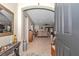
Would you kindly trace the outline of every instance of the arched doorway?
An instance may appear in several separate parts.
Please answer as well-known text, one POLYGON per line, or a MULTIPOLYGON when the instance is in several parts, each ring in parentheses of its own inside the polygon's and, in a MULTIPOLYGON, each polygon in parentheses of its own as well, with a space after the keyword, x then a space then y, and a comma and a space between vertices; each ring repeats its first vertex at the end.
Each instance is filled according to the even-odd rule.
POLYGON ((30 7, 26 7, 22 8, 23 16, 23 23, 22 28, 23 26, 23 32, 25 33, 26 30, 27 34, 22 35, 23 39, 23 50, 26 50, 28 46, 28 42, 29 36, 28 38, 29 32, 28 34, 29 30, 29 27, 28 20, 30 20, 30 16, 27 14, 23 14, 26 12, 24 11, 34 10, 41 9, 39 10, 44 10, 52 12, 54 12, 52 8, 51 7, 43 6, 28 6, 30 7), (25 26, 24 26, 26 21, 27 25, 26 23, 26 29, 25 31, 25 26))

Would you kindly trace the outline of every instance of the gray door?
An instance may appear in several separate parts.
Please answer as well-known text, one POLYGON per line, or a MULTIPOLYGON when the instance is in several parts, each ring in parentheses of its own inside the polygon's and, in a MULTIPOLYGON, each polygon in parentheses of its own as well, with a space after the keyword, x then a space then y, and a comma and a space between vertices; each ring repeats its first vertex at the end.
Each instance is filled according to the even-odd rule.
POLYGON ((71 55, 79 55, 79 46, 78 48, 79 42, 79 4, 77 3, 67 4, 69 3, 58 3, 54 6, 57 7, 55 9, 55 13, 56 27, 57 34, 56 37, 57 35, 56 44, 57 55, 61 55, 59 56, 64 55, 64 56, 71 55))

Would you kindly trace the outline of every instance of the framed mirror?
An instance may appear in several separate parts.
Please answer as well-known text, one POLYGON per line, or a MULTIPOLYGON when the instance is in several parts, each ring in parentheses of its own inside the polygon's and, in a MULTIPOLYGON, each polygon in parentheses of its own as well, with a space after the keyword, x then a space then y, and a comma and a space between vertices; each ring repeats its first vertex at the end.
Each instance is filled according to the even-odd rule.
POLYGON ((0 38, 1 36, 5 36, 12 35, 13 34, 14 24, 14 16, 13 12, 12 12, 8 9, 2 5, 0 3, 0 38))

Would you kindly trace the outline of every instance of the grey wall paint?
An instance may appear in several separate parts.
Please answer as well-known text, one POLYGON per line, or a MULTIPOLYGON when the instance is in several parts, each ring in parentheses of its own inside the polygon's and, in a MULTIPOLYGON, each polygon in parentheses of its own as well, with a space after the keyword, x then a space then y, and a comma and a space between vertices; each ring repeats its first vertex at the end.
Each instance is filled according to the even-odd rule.
POLYGON ((37 25, 50 24, 52 25, 54 21, 54 12, 49 11, 40 9, 33 9, 35 10, 30 10, 26 11, 29 15, 34 23, 37 25))
POLYGON ((55 12, 56 16, 56 24, 57 28, 56 26, 57 30, 57 35, 56 44, 57 46, 56 47, 57 51, 60 51, 56 53, 58 54, 56 55, 62 55, 64 49, 64 56, 67 55, 72 55, 70 56, 75 55, 73 56, 77 55, 76 56, 78 55, 79 57, 79 46, 78 48, 79 42, 79 15, 78 17, 79 13, 79 4, 75 3, 77 4, 72 3, 74 4, 59 3, 57 3, 56 6, 56 12, 55 10, 56 14, 55 12), (62 20, 62 25, 60 24, 61 22, 62 20), (62 14, 63 12, 63 16, 62 14), (60 11, 61 10, 63 11, 60 11), (60 17, 61 16, 63 17, 60 17), (65 26, 62 26, 63 25, 65 26))

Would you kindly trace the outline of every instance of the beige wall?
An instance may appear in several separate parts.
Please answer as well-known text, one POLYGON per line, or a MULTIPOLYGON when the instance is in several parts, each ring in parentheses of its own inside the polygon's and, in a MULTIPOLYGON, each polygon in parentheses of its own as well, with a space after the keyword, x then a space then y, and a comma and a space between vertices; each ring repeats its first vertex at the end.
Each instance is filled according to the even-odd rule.
MULTIPOLYGON (((14 33, 17 34, 17 8, 18 5, 15 3, 1 3, 2 5, 14 13, 14 19, 15 21, 16 20, 15 22, 14 20, 14 29, 14 33)), ((12 35, 8 36, 0 37, 0 42, 1 44, 0 45, 3 46, 4 45, 12 42, 12 35)))

